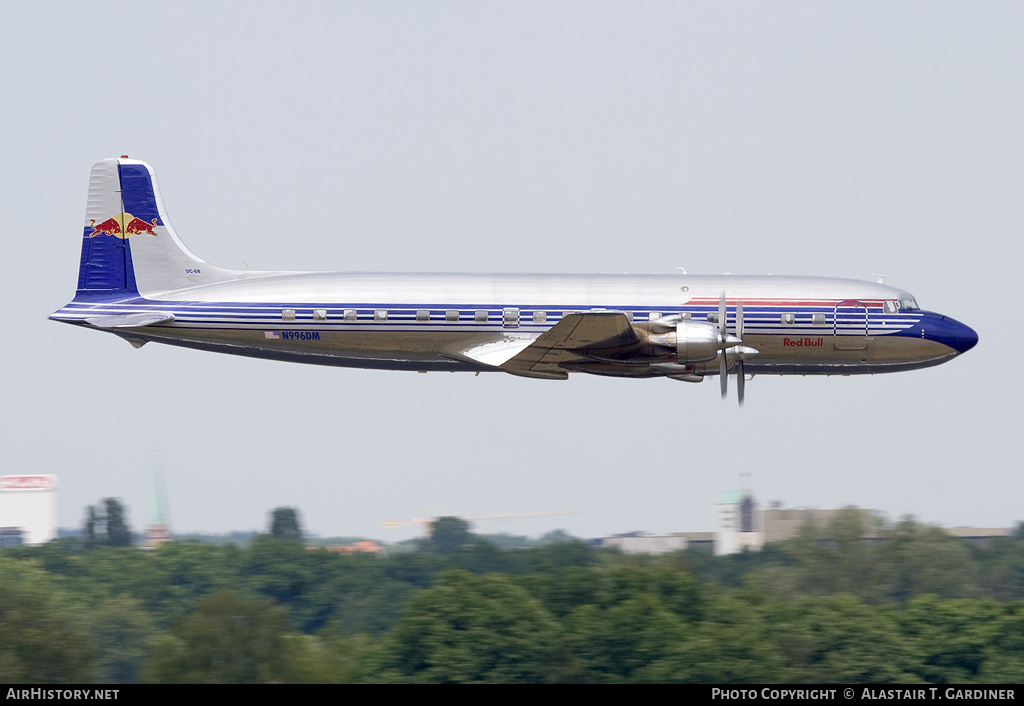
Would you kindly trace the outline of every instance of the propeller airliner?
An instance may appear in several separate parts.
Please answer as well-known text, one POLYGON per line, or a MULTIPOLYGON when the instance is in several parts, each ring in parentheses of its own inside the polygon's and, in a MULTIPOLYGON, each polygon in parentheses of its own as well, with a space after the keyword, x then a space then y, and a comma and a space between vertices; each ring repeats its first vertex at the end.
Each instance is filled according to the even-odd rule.
POLYGON ((843 375, 905 371, 945 363, 976 345, 979 336, 968 326, 941 314, 922 310, 910 293, 881 283, 820 277, 664 275, 342 273, 232 270, 209 264, 190 252, 171 227, 152 167, 124 156, 98 162, 91 172, 77 288, 74 299, 49 318, 115 334, 138 348, 150 341, 210 351, 293 362, 388 370, 498 372, 543 379, 565 379, 574 372, 629 378, 657 377, 692 382, 718 375, 724 398, 729 374, 735 374, 741 405, 746 377, 760 374, 843 375))

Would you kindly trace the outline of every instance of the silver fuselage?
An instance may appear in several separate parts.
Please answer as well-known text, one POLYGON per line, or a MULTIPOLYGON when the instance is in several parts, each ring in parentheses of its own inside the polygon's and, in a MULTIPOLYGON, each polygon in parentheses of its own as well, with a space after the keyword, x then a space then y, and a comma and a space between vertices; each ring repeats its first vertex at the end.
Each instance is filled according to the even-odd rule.
MULTIPOLYGON (((167 311, 174 320, 160 325, 111 331, 134 342, 153 341, 241 355, 329 365, 400 370, 495 370, 499 368, 470 361, 461 353, 480 345, 512 338, 536 338, 570 312, 623 311, 639 331, 650 321, 673 314, 689 315, 693 320, 716 320, 721 295, 727 296, 729 330, 735 324, 735 301, 743 302, 745 344, 759 351, 746 365, 746 373, 848 374, 898 371, 938 364, 959 355, 957 340, 970 337, 970 329, 946 317, 921 310, 886 310, 886 303, 913 299, 907 292, 881 284, 853 280, 807 277, 659 275, 558 275, 239 272, 236 280, 116 300, 79 298, 50 317, 72 323, 102 315, 167 311)), ((636 359, 615 363, 586 361, 566 369, 633 377, 663 374, 636 359)), ((701 375, 718 373, 718 362, 696 364, 692 372, 701 375)), ((642 356, 645 362, 657 361, 657 350, 642 356)))

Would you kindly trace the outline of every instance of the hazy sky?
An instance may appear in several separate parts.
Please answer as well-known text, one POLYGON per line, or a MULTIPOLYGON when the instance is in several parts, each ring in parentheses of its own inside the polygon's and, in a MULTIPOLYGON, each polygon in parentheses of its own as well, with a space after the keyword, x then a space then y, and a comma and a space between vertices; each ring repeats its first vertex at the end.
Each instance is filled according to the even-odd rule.
POLYGON ((656 532, 712 530, 714 502, 749 472, 759 500, 832 509, 849 504, 945 525, 1008 526, 1022 519, 1021 378, 1011 359, 1024 340, 1012 317, 1024 224, 1024 5, 1016 2, 739 3, 473 2, 18 3, 8 5, 0 31, 3 144, 2 288, 8 309, 3 358, 3 473, 56 473, 60 525, 80 526, 85 506, 109 495, 124 498, 137 529, 151 514, 151 450, 162 449, 173 525, 180 532, 265 528, 271 508, 293 504, 310 532, 403 539, 418 530, 384 531, 381 522, 423 515, 579 511, 585 514, 480 523, 476 530, 537 534, 559 527, 583 537, 641 529, 656 532), (952 363, 921 371, 866 377, 804 378, 758 377, 747 385, 745 408, 720 400, 717 381, 620 380, 578 375, 559 383, 508 376, 361 371, 245 359, 150 344, 139 351, 113 336, 46 320, 74 295, 89 171, 95 160, 123 154, 148 161, 157 170, 170 219, 191 250, 217 265, 258 269, 543 272, 803 274, 874 279, 872 272, 979 331, 980 345, 952 363))

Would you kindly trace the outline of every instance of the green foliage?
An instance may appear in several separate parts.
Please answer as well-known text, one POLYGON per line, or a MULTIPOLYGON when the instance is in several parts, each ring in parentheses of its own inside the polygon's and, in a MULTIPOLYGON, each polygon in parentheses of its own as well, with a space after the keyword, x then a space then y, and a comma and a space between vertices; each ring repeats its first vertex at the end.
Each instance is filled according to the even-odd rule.
POLYGON ((67 540, 0 551, 0 680, 33 682, 232 681, 342 682, 419 681, 595 682, 988 683, 1018 681, 1024 669, 1024 542, 1011 537, 973 546, 909 519, 873 529, 878 539, 861 540, 863 515, 847 512, 831 526, 730 558, 689 551, 658 557, 627 556, 572 541, 506 551, 468 532, 448 554, 423 551, 347 555, 308 550, 298 542, 261 534, 247 546, 167 542, 152 552, 67 540))
POLYGON ((928 593, 945 598, 967 597, 976 595, 975 565, 971 560, 969 549, 965 544, 947 535, 940 528, 919 525, 910 518, 905 518, 891 530, 884 533, 887 541, 882 546, 887 557, 891 573, 891 597, 902 603, 916 596, 928 593))
POLYGON ((128 547, 132 545, 132 535, 127 523, 125 510, 120 501, 114 498, 107 498, 102 501, 102 506, 91 506, 87 508, 86 518, 83 529, 87 545, 92 546, 102 545, 116 547, 128 547))
POLYGON ((269 597, 282 604, 292 604, 309 589, 315 579, 312 569, 310 559, 311 552, 297 542, 278 539, 270 535, 261 535, 254 540, 248 549, 239 570, 239 574, 245 579, 245 585, 255 591, 269 597))
POLYGON ((1024 600, 1002 605, 996 617, 989 642, 983 649, 983 659, 976 677, 977 683, 1019 683, 1024 672, 1024 600))
POLYGON ((300 526, 297 509, 288 507, 280 507, 272 510, 272 518, 270 530, 270 534, 276 539, 301 541, 303 536, 300 526))
POLYGON ((654 663, 666 658, 686 640, 688 632, 685 623, 665 608, 657 596, 650 593, 641 593, 635 596, 623 597, 611 604, 586 604, 573 611, 566 621, 569 631, 567 642, 576 660, 578 672, 573 679, 588 682, 619 682, 642 681, 645 671, 657 670, 654 663))
POLYGON ((93 668, 95 681, 102 684, 126 684, 139 682, 142 677, 142 670, 150 655, 150 641, 158 634, 151 618, 139 600, 123 595, 105 599, 83 613, 83 621, 88 634, 94 660, 93 668))
POLYGON ((478 535, 478 538, 503 551, 528 548, 534 545, 533 540, 526 536, 503 534, 490 534, 478 535))
POLYGON ((463 570, 443 573, 436 587, 419 593, 385 641, 382 657, 382 679, 423 683, 537 683, 544 681, 558 633, 558 626, 536 599, 501 575, 475 576, 463 570))
POLYGON ((154 551, 145 553, 150 565, 144 573, 150 575, 152 583, 148 584, 144 594, 149 597, 147 604, 164 619, 165 623, 195 610, 200 600, 216 591, 238 585, 244 553, 234 545, 191 544, 176 542, 165 542, 154 551), (156 601, 155 606, 148 601, 156 601))
POLYGON ((999 622, 1004 613, 1004 607, 992 601, 960 600, 944 601, 933 595, 926 595, 911 600, 901 615, 902 631, 907 637, 917 660, 916 672, 922 680, 932 683, 963 683, 976 680, 980 672, 999 631, 999 622))
POLYGON ((325 638, 312 635, 291 634, 283 636, 285 668, 282 679, 285 683, 361 683, 371 677, 379 650, 377 644, 364 635, 357 635, 353 637, 333 637, 325 638))
POLYGON ((978 591, 983 595, 1000 600, 1024 600, 1024 539, 1008 538, 996 538, 988 548, 973 548, 974 560, 977 567, 977 577, 978 591))
POLYGON ((783 647, 787 662, 790 666, 792 680, 804 683, 914 683, 919 681, 912 672, 915 661, 908 656, 909 649, 891 609, 871 606, 850 595, 803 598, 788 612, 789 618, 785 623, 773 621, 777 644, 783 647))
POLYGON ((447 516, 438 518, 432 523, 430 537, 424 541, 424 545, 427 550, 440 555, 448 555, 459 551, 468 545, 472 540, 468 522, 458 517, 447 516))
POLYGON ((745 683, 769 683, 789 680, 791 676, 776 636, 776 627, 762 606, 746 597, 725 594, 710 599, 705 610, 705 618, 698 623, 684 630, 677 641, 667 645, 636 674, 636 681, 655 682, 736 684, 745 683))
POLYGON ((525 576, 521 581, 563 625, 565 630, 556 654, 562 661, 552 673, 552 679, 577 682, 627 682, 648 680, 669 681, 672 668, 667 662, 690 633, 708 605, 704 588, 671 557, 651 563, 632 560, 611 566, 570 567, 525 576))
MULTIPOLYGON (((921 525, 907 517, 893 527, 886 527, 876 520, 872 527, 865 527, 861 513, 851 510, 840 513, 825 529, 805 524, 796 538, 782 542, 761 552, 749 554, 747 564, 750 569, 743 577, 744 584, 760 586, 783 600, 794 601, 803 596, 829 596, 851 594, 869 603, 905 602, 914 596, 933 593, 945 598, 970 597, 978 594, 978 562, 971 557, 972 551, 963 542, 947 535, 938 528, 921 525), (864 539, 864 534, 875 535, 874 539, 864 539)), ((1024 568, 1024 553, 1020 567, 1024 568)))
POLYGON ((195 613, 185 619, 168 635, 161 637, 155 644, 153 659, 146 673, 147 681, 162 683, 264 683, 281 678, 285 673, 284 652, 285 610, 270 603, 251 600, 229 589, 216 592, 202 601, 195 613))
POLYGON ((822 596, 849 593, 873 603, 881 602, 891 591, 891 569, 882 543, 862 539, 869 530, 877 530, 877 527, 866 527, 860 513, 853 509, 839 513, 826 529, 820 529, 809 523, 801 527, 798 537, 787 544, 794 564, 795 589, 799 595, 822 596))
POLYGON ((72 598, 62 592, 50 576, 31 562, 19 561, 0 556, 0 683, 46 684, 85 683, 92 677, 92 657, 87 638, 87 630, 73 604, 72 598))

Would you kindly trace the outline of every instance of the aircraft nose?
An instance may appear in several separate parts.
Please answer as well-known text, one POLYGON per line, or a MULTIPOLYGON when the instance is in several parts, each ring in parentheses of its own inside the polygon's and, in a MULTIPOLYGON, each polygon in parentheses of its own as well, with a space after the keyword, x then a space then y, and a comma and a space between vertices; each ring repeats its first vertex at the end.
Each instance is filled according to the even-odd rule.
POLYGON ((979 341, 978 335, 972 328, 949 317, 942 316, 928 326, 927 337, 954 349, 959 353, 963 353, 974 347, 979 341))

